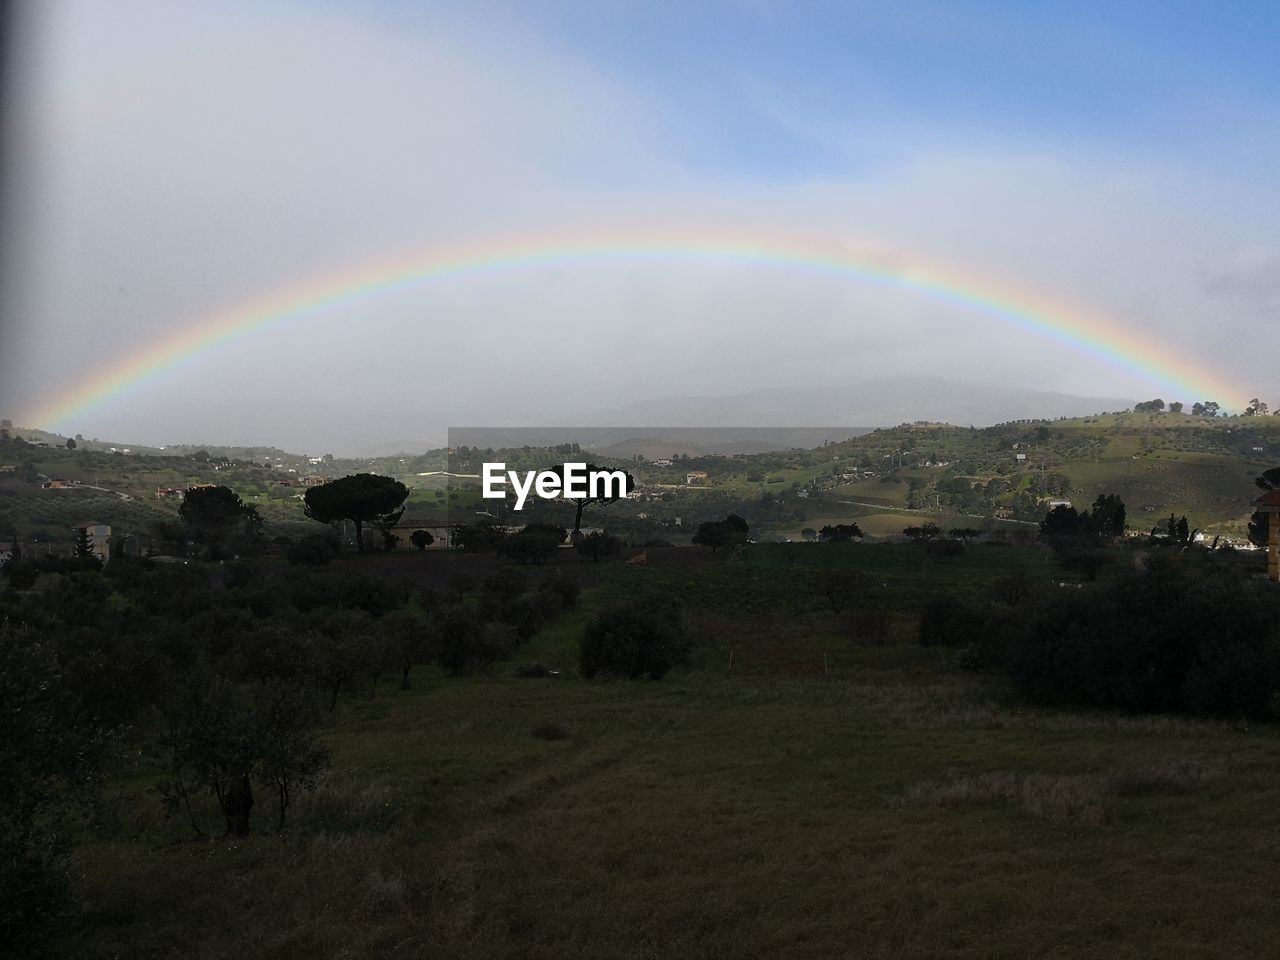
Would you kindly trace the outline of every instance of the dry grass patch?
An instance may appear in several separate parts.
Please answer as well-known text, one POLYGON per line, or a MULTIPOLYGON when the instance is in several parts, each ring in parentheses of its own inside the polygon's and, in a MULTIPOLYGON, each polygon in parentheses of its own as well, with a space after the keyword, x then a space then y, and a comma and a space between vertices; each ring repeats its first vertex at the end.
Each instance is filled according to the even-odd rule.
POLYGON ((1066 774, 1020 773, 1005 771, 916 783, 907 788, 894 804, 951 807, 994 805, 1013 806, 1034 817, 1097 826, 1113 822, 1115 798, 1160 793, 1181 793, 1192 792, 1228 778, 1233 771, 1226 765, 1215 765, 1193 760, 1180 760, 1154 766, 1112 773, 1066 774))

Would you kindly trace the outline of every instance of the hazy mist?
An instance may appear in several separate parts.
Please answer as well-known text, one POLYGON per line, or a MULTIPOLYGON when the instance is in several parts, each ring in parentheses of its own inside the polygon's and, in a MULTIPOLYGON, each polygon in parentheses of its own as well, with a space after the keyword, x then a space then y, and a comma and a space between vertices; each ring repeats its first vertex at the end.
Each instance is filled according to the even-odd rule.
POLYGON ((1173 66, 1152 49, 1117 46, 1105 32, 1070 34, 1044 49, 995 56, 988 79, 928 65, 931 49, 983 48, 979 30, 949 38, 891 18, 845 14, 855 78, 833 51, 750 63, 750 30, 767 28, 775 7, 724 8, 723 23, 742 22, 743 36, 695 50, 679 7, 656 7, 644 28, 670 20, 671 48, 627 42, 627 15, 588 17, 582 6, 133 2, 34 3, 25 9, 9 95, 11 161, 3 281, 0 413, 26 425, 155 444, 191 439, 350 451, 394 437, 442 437, 448 424, 584 422, 594 413, 672 397, 734 395, 760 388, 837 387, 904 373, 1098 396, 1199 400, 1168 381, 1129 373, 985 315, 905 291, 802 270, 698 258, 575 259, 466 274, 302 314, 198 353, 58 423, 25 424, 22 415, 173 333, 236 305, 415 249, 447 251, 581 231, 674 237, 693 231, 855 245, 890 263, 941 262, 1095 313, 1240 385, 1238 397, 1280 395, 1275 359, 1260 349, 1280 310, 1276 111, 1269 73, 1246 96, 1229 83, 1196 87, 1195 62, 1173 66), (1031 104, 1011 102, 1001 88, 1052 70, 1097 102, 1096 112, 1030 87, 1031 104), (895 69, 860 51, 880 38, 920 53, 895 69), (977 106, 965 112, 939 96, 956 86, 977 106))

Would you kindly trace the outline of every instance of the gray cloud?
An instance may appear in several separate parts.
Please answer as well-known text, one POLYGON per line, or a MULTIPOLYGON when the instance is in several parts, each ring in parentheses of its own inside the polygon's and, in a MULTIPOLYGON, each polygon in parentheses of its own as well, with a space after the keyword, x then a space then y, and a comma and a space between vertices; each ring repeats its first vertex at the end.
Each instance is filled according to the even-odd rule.
MULTIPOLYGON (((353 6, 53 3, 39 16, 19 124, 22 242, 7 245, 0 406, 7 416, 189 323, 265 293, 414 248, 454 249, 509 237, 558 235, 570 229, 678 233, 680 224, 857 247, 887 265, 934 259, 1116 317, 1127 328, 1280 395, 1274 365, 1242 347, 1276 306, 1274 252, 1236 260, 1232 250, 1262 250, 1279 208, 1272 185, 1224 183, 1194 171, 1091 154, 1028 153, 994 144, 933 143, 893 166, 819 182, 729 182, 695 169, 657 105, 532 36, 410 10, 373 15, 353 6)), ((900 372, 982 378, 1083 393, 1143 395, 1151 385, 947 302, 806 271, 719 261, 638 257, 614 262, 538 264, 363 298, 232 341, 79 415, 67 430, 138 441, 272 442, 313 450, 358 448, 379 437, 441 436, 448 423, 519 423, 664 396, 742 392, 744 387, 846 382, 900 372)))

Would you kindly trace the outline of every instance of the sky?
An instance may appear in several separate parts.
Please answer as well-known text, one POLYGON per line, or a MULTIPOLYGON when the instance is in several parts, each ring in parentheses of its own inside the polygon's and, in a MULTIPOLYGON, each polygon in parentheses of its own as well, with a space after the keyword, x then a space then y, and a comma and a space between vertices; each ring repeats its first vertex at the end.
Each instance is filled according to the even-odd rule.
POLYGON ((1098 396, 1280 403, 1280 186, 1280 6, 1273 3, 831 3, 415 2, 47 0, 19 9, 5 92, 5 205, 0 260, 0 414, 21 425, 132 442, 269 444, 306 452, 357 453, 397 439, 440 440, 448 426, 573 422, 642 401, 793 386, 833 386, 910 373, 1098 396), (1095 345, 1123 344, 1121 363, 936 291, 811 266, 815 253, 1044 305, 1070 330, 1087 317, 1095 345), (465 263, 415 283, 344 290, 343 279, 387 275, 390 264, 465 263), (199 334, 262 305, 265 322, 204 344, 199 334), (743 258, 724 254, 745 244, 804 255, 743 258))

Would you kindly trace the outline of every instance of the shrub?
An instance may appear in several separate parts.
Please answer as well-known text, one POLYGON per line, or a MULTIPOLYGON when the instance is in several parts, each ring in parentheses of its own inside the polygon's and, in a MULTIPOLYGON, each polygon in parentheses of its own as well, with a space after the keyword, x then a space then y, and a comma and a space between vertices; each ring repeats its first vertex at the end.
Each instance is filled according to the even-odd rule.
POLYGON ((585 627, 580 646, 580 670, 587 679, 603 674, 637 678, 659 679, 675 666, 687 662, 691 646, 684 632, 680 607, 668 597, 648 596, 613 605, 596 615, 585 627))
POLYGON ((503 530, 494 520, 483 519, 475 525, 459 524, 454 526, 452 533, 452 541, 455 548, 465 552, 484 552, 496 548, 505 536, 503 530))
POLYGON ((1106 581, 1080 590, 1050 592, 1031 604, 1010 648, 1010 670, 1026 694, 1034 700, 1095 705, 1142 711, 1184 711, 1207 715, 1261 717, 1275 714, 1274 694, 1280 687, 1280 595, 1270 583, 1242 580, 1229 565, 1206 558, 1159 554, 1151 557, 1144 569, 1124 569, 1106 581))
POLYGON ((312 534, 304 537, 288 546, 285 551, 286 559, 290 564, 312 566, 327 565, 338 552, 337 537, 320 534, 312 534))
POLYGON ((517 598, 509 605, 501 619, 513 629, 518 643, 525 643, 538 633, 549 619, 545 612, 545 603, 535 595, 525 595, 517 598))
POLYGON ((566 577, 557 575, 541 582, 538 587, 539 591, 551 593, 558 596, 564 609, 573 609, 577 604, 581 591, 581 587, 577 582, 566 577))
POLYGON ((506 537, 498 544, 497 551, 499 556, 514 561, 519 564, 539 564, 553 557, 562 542, 558 534, 540 527, 528 528, 506 537))
POLYGON ((522 594, 527 588, 527 577, 521 572, 515 569, 507 567, 496 570, 484 579, 483 589, 486 593, 491 594, 504 600, 510 600, 522 594))
POLYGON ((585 557, 595 562, 617 556, 622 547, 622 541, 617 537, 602 531, 594 531, 578 538, 574 547, 585 557))
POLYGON ((527 679, 546 678, 552 675, 550 670, 539 661, 531 664, 524 664, 517 667, 514 672, 514 676, 518 678, 527 679))
POLYGON ((446 583, 448 599, 452 602, 459 602, 475 588, 475 578, 467 573, 458 572, 450 575, 446 583))
POLYGON ((986 618, 981 604, 951 594, 941 593, 930 596, 923 604, 920 613, 918 638, 921 645, 958 647, 979 638, 984 628, 986 618))
POLYGON ((511 655, 518 643, 518 636, 510 625, 495 621, 485 623, 480 621, 475 612, 462 605, 450 610, 442 620, 440 634, 441 638, 440 659, 443 666, 455 675, 470 667, 485 666, 511 655))
POLYGON ((879 584, 867 573, 856 570, 844 570, 837 569, 820 571, 815 581, 815 587, 819 595, 828 601, 834 613, 838 614, 849 608, 864 602, 878 590, 879 584))

